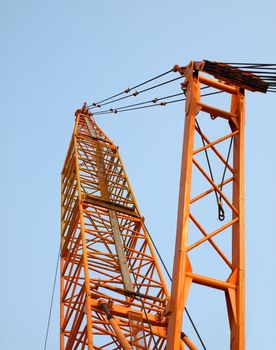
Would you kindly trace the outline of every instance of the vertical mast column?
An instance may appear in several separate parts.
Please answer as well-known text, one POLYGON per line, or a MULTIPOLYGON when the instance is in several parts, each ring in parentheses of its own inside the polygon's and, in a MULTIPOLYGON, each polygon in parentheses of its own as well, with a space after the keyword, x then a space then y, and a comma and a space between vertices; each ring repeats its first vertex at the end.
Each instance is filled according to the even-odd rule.
MULTIPOLYGON (((233 205, 237 208, 238 214, 233 213, 233 219, 237 217, 238 221, 232 226, 232 262, 234 271, 237 271, 236 283, 237 287, 235 301, 236 299, 236 306, 232 301, 232 309, 236 308, 236 317, 232 317, 232 313, 228 313, 231 333, 231 350, 241 350, 245 349, 245 219, 244 198, 245 194, 244 183, 244 143, 245 109, 244 89, 237 88, 237 94, 232 96, 231 113, 238 116, 237 120, 229 122, 233 131, 239 131, 234 137, 233 165, 234 167, 233 195, 233 205)), ((228 311, 231 303, 230 298, 226 296, 228 311)))
POLYGON ((192 173, 193 148, 195 124, 195 117, 199 110, 200 94, 200 85, 197 74, 193 74, 193 62, 189 66, 189 71, 186 78, 186 94, 185 123, 182 158, 179 196, 177 225, 176 234, 175 251, 171 292, 171 297, 168 310, 169 317, 167 350, 175 349, 176 350, 180 349, 181 343, 181 334, 183 313, 191 282, 191 279, 185 277, 185 273, 191 271, 190 264, 187 257, 188 229, 191 185, 192 173))

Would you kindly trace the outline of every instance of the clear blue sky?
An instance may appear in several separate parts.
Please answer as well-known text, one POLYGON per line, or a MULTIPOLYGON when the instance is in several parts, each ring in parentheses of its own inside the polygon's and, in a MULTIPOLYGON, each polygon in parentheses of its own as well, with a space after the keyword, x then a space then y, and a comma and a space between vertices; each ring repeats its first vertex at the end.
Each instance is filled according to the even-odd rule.
MULTIPOLYGON (((36 350, 43 349, 54 271, 59 243, 60 198, 60 173, 74 122, 74 112, 85 100, 91 102, 170 69, 175 64, 185 65, 192 59, 204 59, 240 62, 276 62, 275 31, 276 1, 220 1, 216 0, 191 2, 177 0, 127 1, 70 1, 10 0, 1 2, 0 19, 1 32, 0 83, 2 136, 1 140, 1 233, 0 348, 7 350, 36 350)), ((275 348, 276 283, 275 264, 276 230, 275 226, 276 170, 275 159, 276 95, 249 94, 247 100, 246 151, 247 303, 247 350, 271 349, 275 348)), ((149 110, 96 119, 109 136, 118 144, 139 204, 151 233, 170 269, 172 265, 175 231, 183 122, 183 106, 173 106, 160 110, 149 110)), ((198 308, 195 302, 189 307, 209 350, 228 348, 220 342, 225 331, 219 321, 213 337, 208 322, 208 312, 198 308)), ((49 337, 48 349, 58 349, 58 296, 57 292, 49 337)))

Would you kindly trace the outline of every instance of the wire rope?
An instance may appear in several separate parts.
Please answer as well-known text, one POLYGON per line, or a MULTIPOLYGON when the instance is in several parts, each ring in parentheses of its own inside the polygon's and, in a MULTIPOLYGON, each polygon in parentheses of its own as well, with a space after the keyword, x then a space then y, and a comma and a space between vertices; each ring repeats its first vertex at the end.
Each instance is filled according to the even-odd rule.
POLYGON ((50 306, 48 318, 47 325, 46 333, 45 337, 44 346, 44 350, 48 349, 47 348, 47 345, 49 332, 51 317, 53 304, 55 291, 57 276, 59 263, 60 257, 61 247, 59 247, 58 255, 55 272, 54 281, 52 291, 50 306))
MULTIPOLYGON (((222 177, 221 182, 221 184, 220 189, 222 193, 223 185, 227 169, 227 164, 228 166, 231 151, 233 143, 234 138, 233 137, 232 135, 230 142, 230 144, 228 150, 226 161, 222 177)), ((220 193, 220 203, 222 199, 222 196, 220 193)))
POLYGON ((123 94, 128 93, 133 90, 146 84, 150 82, 160 78, 174 71, 172 70, 174 69, 170 69, 170 70, 165 72, 150 79, 142 83, 140 83, 130 88, 128 88, 121 92, 109 97, 102 100, 96 103, 92 103, 91 105, 88 105, 88 108, 92 107, 96 107, 97 105, 101 103, 109 100, 119 96, 123 94))
MULTIPOLYGON (((136 110, 148 108, 159 106, 166 106, 166 105, 186 100, 186 98, 184 98, 180 99, 173 100, 166 102, 154 103, 151 105, 135 107, 131 108, 127 108, 127 106, 121 107, 120 106, 120 110, 115 109, 117 108, 112 109, 112 111, 108 110, 109 111, 102 111, 93 113, 93 115, 97 115, 110 114, 115 113, 115 114, 123 112, 131 111, 136 110)), ((209 93, 207 93, 200 96, 203 97, 223 93, 223 91, 217 91, 209 93)))
POLYGON ((102 104, 98 104, 95 106, 91 107, 87 106, 89 107, 86 109, 91 110, 97 108, 101 108, 101 107, 118 101, 126 99, 131 97, 135 97, 140 94, 145 92, 156 88, 170 83, 172 82, 184 78, 181 76, 178 77, 158 84, 157 84, 153 86, 139 91, 135 91, 133 94, 118 98, 102 104))
POLYGON ((110 109, 97 112, 93 113, 93 115, 96 115, 108 112, 113 113, 113 112, 115 113, 120 110, 126 108, 128 108, 142 105, 150 103, 155 103, 161 100, 167 99, 173 97, 179 96, 184 94, 184 92, 182 92, 180 93, 174 94, 159 98, 155 98, 147 101, 133 104, 121 107, 113 108, 115 109, 110 108, 110 109))
MULTIPOLYGON (((185 91, 182 92, 171 95, 169 95, 164 97, 156 98, 156 97, 150 100, 125 106, 120 107, 112 108, 105 110, 97 112, 94 112, 93 115, 97 115, 109 113, 114 113, 116 114, 119 110, 127 108, 134 107, 146 104, 152 103, 156 104, 156 102, 167 99, 173 97, 184 95, 185 95, 185 91)), ((207 89, 211 87, 208 86, 204 86, 206 87, 202 87, 201 90, 207 89)))
MULTIPOLYGON (((214 189, 214 193, 215 195, 218 208, 218 218, 220 221, 224 221, 225 217, 225 213, 221 203, 220 198, 218 194, 216 189, 214 189)), ((208 167, 211 179, 214 183, 214 178, 210 161, 207 149, 205 147, 204 151, 208 167)), ((206 146, 205 141, 203 137, 203 134, 200 127, 198 122, 196 118, 195 121, 199 134, 200 134, 203 146, 204 147, 206 146)))

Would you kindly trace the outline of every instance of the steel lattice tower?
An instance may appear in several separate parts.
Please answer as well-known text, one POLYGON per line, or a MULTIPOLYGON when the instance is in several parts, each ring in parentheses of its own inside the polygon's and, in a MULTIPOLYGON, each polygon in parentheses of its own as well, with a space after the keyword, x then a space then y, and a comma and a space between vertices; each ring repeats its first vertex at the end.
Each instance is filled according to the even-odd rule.
POLYGON ((149 349, 155 346, 159 349, 165 349, 165 329, 167 324, 163 312, 168 296, 168 292, 154 253, 152 245, 136 202, 117 148, 96 124, 85 108, 77 111, 74 131, 62 173, 62 233, 61 264, 61 349, 149 349))
MULTIPOLYGON (((192 285, 199 285, 203 287, 202 298, 206 295, 206 288, 222 292, 226 300, 226 306, 224 314, 228 315, 230 335, 230 341, 224 342, 230 344, 230 350, 245 350, 245 243, 244 220, 244 143, 245 103, 244 88, 255 91, 255 84, 259 83, 258 79, 249 86, 251 76, 242 76, 242 72, 235 70, 233 75, 230 66, 204 63, 191 61, 190 65, 179 70, 186 78, 183 86, 186 91, 185 123, 180 184, 178 214, 171 297, 167 310, 169 315, 168 334, 168 349, 180 349, 181 341, 178 336, 182 328, 182 316, 192 285), (214 94, 222 93, 224 109, 202 101, 201 90, 206 87, 215 89, 214 94), (202 72, 211 72, 220 80, 211 79, 202 72), (239 86, 233 83, 232 78, 239 76, 239 86), (204 124, 203 130, 199 127, 199 122, 204 124), (217 217, 215 205, 219 211, 217 217), (214 174, 211 169, 216 169, 214 174), (211 141, 209 135, 213 135, 211 141)), ((214 298, 218 299, 220 293, 216 293, 214 298)), ((210 321, 216 326, 214 321, 210 316, 210 321)), ((220 101, 216 96, 215 101, 220 101)))

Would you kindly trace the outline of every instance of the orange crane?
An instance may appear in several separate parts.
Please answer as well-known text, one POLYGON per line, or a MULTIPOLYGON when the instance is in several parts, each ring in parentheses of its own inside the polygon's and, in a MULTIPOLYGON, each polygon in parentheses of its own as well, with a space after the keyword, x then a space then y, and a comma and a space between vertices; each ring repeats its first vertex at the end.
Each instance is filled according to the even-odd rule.
POLYGON ((60 350, 83 349, 145 349, 198 349, 193 340, 183 332, 183 313, 194 283, 224 293, 226 300, 225 311, 229 320, 229 339, 225 340, 231 350, 245 350, 245 284, 244 207, 244 143, 245 101, 244 90, 266 92, 268 85, 259 77, 228 65, 206 61, 193 62, 184 67, 175 66, 173 70, 185 78, 182 87, 186 94, 185 123, 180 182, 178 214, 171 291, 167 286, 155 252, 153 243, 140 212, 117 147, 98 126, 86 105, 76 112, 75 126, 62 172, 61 230, 60 339, 60 350), (201 90, 210 87, 228 97, 228 106, 224 109, 202 102, 201 90), (208 263, 214 260, 219 265, 215 276, 208 270, 208 263), (211 218, 209 213, 215 202, 218 212, 218 217, 211 218), (206 256, 204 264, 193 261, 203 252, 206 256), (212 164, 216 164, 216 175, 212 172, 210 158, 212 154, 212 164), (215 136, 212 140, 208 137, 210 129, 215 136), (204 129, 199 126, 199 118, 204 123, 204 129))

